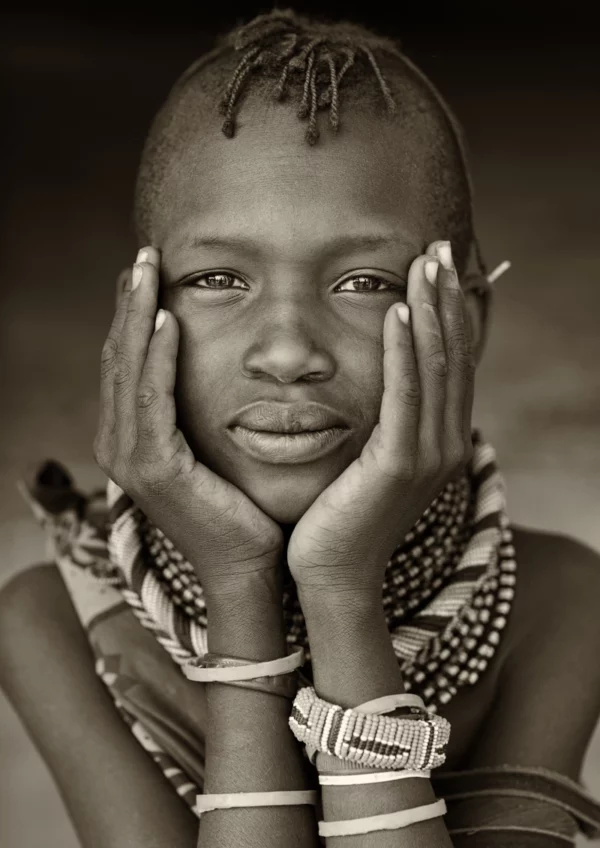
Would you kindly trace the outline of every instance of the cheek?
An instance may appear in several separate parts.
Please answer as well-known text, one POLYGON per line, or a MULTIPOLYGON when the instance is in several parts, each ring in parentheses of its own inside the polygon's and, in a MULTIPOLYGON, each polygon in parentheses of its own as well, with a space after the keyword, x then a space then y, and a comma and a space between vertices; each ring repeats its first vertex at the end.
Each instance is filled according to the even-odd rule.
MULTIPOLYGON (((260 396, 266 384, 260 378, 251 380, 244 376, 241 365, 246 347, 252 340, 221 334, 217 337, 202 335, 179 315, 180 336, 175 397, 178 424, 197 459, 249 495, 255 503, 274 519, 284 523, 296 521, 317 497, 360 453, 378 421, 383 387, 383 347, 376 333, 357 332, 329 350, 337 365, 335 373, 326 383, 297 383, 293 396, 322 400, 343 412, 353 421, 354 434, 341 450, 314 463, 292 466, 262 463, 247 457, 233 443, 225 431, 232 417, 241 406, 260 396)), ((282 386, 282 394, 290 395, 289 387, 282 386)), ((271 394, 273 390, 272 382, 265 376, 271 394)))
POLYGON ((193 333, 185 326, 185 322, 178 316, 180 327, 180 339, 177 363, 176 385, 174 394, 177 412, 177 422, 196 457, 208 464, 213 465, 210 460, 219 450, 219 443, 223 441, 222 433, 236 409, 232 377, 235 371, 236 352, 224 341, 210 341, 200 336, 196 329, 193 333))

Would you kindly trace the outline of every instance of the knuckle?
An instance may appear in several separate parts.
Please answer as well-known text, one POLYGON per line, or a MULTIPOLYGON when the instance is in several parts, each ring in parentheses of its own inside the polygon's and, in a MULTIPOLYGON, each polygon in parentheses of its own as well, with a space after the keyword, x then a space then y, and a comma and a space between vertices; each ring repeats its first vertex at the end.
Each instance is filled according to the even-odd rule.
POLYGON ((103 377, 107 375, 114 367, 118 354, 118 346, 117 342, 114 338, 110 337, 106 339, 106 340, 103 346, 101 354, 101 368, 103 377))
POLYGON ((442 467, 442 460, 441 453, 437 450, 428 450, 423 469, 423 473, 426 478, 437 478, 442 467))
POLYGON ((415 477, 417 466, 417 462, 415 457, 402 455, 396 456, 389 456, 379 457, 377 461, 378 469, 382 476, 390 479, 395 482, 410 481, 415 477))
POLYGON ((447 307, 450 320, 456 320, 458 316, 462 316, 463 312, 465 299, 462 289, 458 286, 447 289, 444 295, 447 300, 447 307))
POLYGON ((464 443, 462 441, 451 445, 447 448, 446 455, 446 466, 453 471, 461 468, 467 464, 467 454, 464 443))
POLYGON ((445 351, 443 350, 437 349, 430 352, 427 357, 426 364, 427 370, 430 375, 436 378, 445 378, 448 372, 448 366, 445 351))
POLYGON ((155 387, 148 385, 144 385, 139 388, 136 398, 137 409, 142 412, 146 412, 153 409, 157 406, 159 399, 159 394, 155 387))
POLYGON ((132 376, 132 370, 131 365, 125 357, 121 356, 118 359, 114 369, 114 385, 117 390, 122 390, 128 387, 132 376))
POLYGON ((406 406, 411 407, 418 407, 421 402, 421 386, 417 375, 412 370, 401 375, 401 388, 400 395, 402 403, 406 406))
POLYGON ((470 347, 465 333, 462 329, 451 334, 448 339, 448 353, 453 362, 462 370, 469 371, 472 366, 472 359, 470 347))
POLYGON ((184 472, 183 466, 173 458, 169 461, 161 458, 155 450, 153 457, 147 456, 143 459, 138 459, 135 468, 135 488, 137 493, 147 498, 154 498, 162 496, 181 478, 184 472))

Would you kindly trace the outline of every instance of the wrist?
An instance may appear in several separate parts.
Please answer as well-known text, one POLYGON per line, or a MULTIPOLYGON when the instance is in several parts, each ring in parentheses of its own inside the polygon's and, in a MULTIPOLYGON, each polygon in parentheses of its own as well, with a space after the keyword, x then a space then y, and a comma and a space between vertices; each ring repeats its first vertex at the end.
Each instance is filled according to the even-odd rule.
POLYGON ((306 622, 310 646, 314 687, 320 697, 346 708, 386 695, 405 692, 400 670, 388 629, 381 597, 376 600, 373 596, 349 594, 335 599, 305 593, 301 602, 306 622))
POLYGON ((261 571, 232 578, 227 587, 205 595, 207 607, 207 630, 208 650, 258 661, 264 661, 279 658, 287 654, 283 612, 281 573, 274 569, 272 572, 261 571))
POLYGON ((360 590, 346 590, 340 589, 332 590, 314 589, 297 585, 297 591, 298 597, 306 620, 310 620, 317 626, 324 625, 329 629, 336 628, 359 627, 363 624, 367 626, 372 623, 374 617, 383 616, 382 591, 360 590))

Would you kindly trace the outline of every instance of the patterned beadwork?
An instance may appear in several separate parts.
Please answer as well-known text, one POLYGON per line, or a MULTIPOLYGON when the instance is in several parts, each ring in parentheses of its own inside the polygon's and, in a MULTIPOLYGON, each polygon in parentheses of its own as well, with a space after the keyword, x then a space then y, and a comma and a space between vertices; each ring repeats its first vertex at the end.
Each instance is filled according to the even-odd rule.
MULTIPOLYGON (((509 521, 506 512, 503 481, 496 466, 494 450, 473 431, 474 455, 470 468, 459 480, 449 482, 427 509, 389 559, 382 588, 382 605, 407 691, 415 691, 423 697, 429 710, 434 711, 451 700, 461 686, 475 684, 493 657, 514 598, 516 562, 509 521), (478 660, 477 666, 468 664, 475 655, 478 660)), ((198 643, 205 633, 207 622, 203 591, 194 569, 177 550, 170 540, 138 510, 135 515, 141 545, 140 556, 171 605, 184 613, 184 621, 179 623, 178 631, 190 629, 190 642, 198 643)), ((308 663, 303 672, 310 683, 310 650, 304 617, 293 583, 284 590, 283 601, 287 640, 290 646, 304 648, 308 663)), ((179 653, 174 659, 183 663, 186 658, 179 653)))
POLYGON ((345 710, 318 697, 314 687, 303 687, 298 693, 293 704, 289 724, 296 738, 312 749, 363 765, 375 765, 395 769, 431 769, 443 764, 450 735, 450 724, 443 717, 432 714, 425 719, 417 716, 410 718, 356 712, 350 709, 345 710))
MULTIPOLYGON (((474 456, 462 479, 448 484, 427 509, 389 559, 382 588, 382 601, 389 632, 402 674, 404 689, 419 694, 432 714, 449 702, 461 687, 476 684, 496 652, 510 614, 516 586, 517 563, 506 508, 504 484, 497 467, 494 450, 473 431, 474 456)), ((86 512, 67 509, 51 520, 38 504, 38 512, 56 537, 54 542, 58 555, 87 570, 98 580, 119 590, 136 616, 179 665, 207 651, 206 610, 202 588, 194 570, 166 536, 149 521, 124 492, 109 479, 105 497, 89 496, 86 512), (94 520, 88 520, 94 502, 94 520)), ((197 788, 171 758, 156 746, 148 729, 132 719, 131 725, 139 742, 152 755, 176 790, 194 807, 197 788)), ((303 647, 308 661, 311 654, 303 614, 292 582, 284 591, 284 617, 289 647, 303 647)), ((400 741, 396 733, 375 731, 374 744, 366 756, 374 766, 381 765, 386 745, 400 741)), ((357 713, 342 716, 340 727, 345 739, 352 739, 357 713)), ((312 683, 309 662, 298 673, 304 686, 312 683)), ((349 741, 343 741, 339 752, 342 757, 349 751, 349 741)), ((111 674, 102 674, 108 687, 111 674)))

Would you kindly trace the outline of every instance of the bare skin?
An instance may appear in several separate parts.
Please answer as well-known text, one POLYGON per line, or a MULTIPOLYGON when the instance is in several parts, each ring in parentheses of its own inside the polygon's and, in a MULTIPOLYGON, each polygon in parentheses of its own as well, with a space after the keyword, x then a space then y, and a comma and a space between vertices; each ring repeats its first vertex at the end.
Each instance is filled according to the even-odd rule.
MULTIPOLYGON (((55 564, 34 566, 14 579, 0 592, 0 682, 53 775, 83 846, 126 844, 136 848, 194 848, 197 838, 197 819, 180 801, 121 721, 101 680, 94 674, 89 645, 55 564), (69 750, 77 751, 76 758, 64 756, 69 750), (141 813, 135 819, 130 815, 133 807, 141 813)), ((600 565, 597 554, 571 539, 517 527, 514 535, 519 557, 519 587, 499 651, 477 685, 463 689, 440 711, 453 724, 447 760, 439 772, 504 763, 547 766, 579 781, 581 767, 600 708, 600 682, 596 659, 600 636, 596 607, 600 589, 600 565), (563 682, 575 686, 579 696, 573 701, 563 682), (524 727, 520 716, 526 702, 529 720, 524 727), (573 634, 570 641, 555 636, 568 630, 573 634), (534 697, 545 680, 545 698, 534 697), (522 685, 531 680, 529 692, 522 685), (555 738, 560 747, 548 744, 555 738), (586 688, 577 684, 587 679, 586 688)))
MULTIPOLYGON (((297 581, 309 630, 317 688, 337 703, 357 703, 402 689, 401 677, 377 604, 386 557, 445 483, 469 458, 474 363, 480 359, 481 317, 476 298, 461 295, 456 270, 444 258, 444 234, 424 212, 414 171, 415 155, 402 129, 386 126, 372 142, 373 121, 359 121, 331 147, 308 151, 298 147, 296 121, 266 112, 230 145, 208 121, 176 163, 164 189, 171 202, 162 204, 151 246, 140 259, 141 282, 124 295, 103 354, 102 416, 94 449, 100 466, 131 495, 195 566, 209 597, 209 647, 266 660, 283 654, 279 563, 286 541, 291 576, 297 581), (256 398, 290 402, 317 400, 335 407, 348 424, 352 436, 336 451, 317 461, 293 466, 258 461, 235 447, 225 432, 235 411, 256 398), (375 669, 357 660, 365 649, 380 659, 375 669), (409 305, 409 324, 398 320, 396 303, 409 305), (437 266, 436 287, 424 275, 427 262, 437 266), (157 307, 167 310, 164 324, 153 333, 157 307), (385 240, 367 248, 359 239, 367 233, 385 240), (227 248, 206 237, 227 237, 227 248), (231 245, 242 235, 246 245, 231 245)), ((477 763, 530 761, 570 773, 577 771, 598 712, 600 684, 578 647, 600 642, 600 627, 588 611, 572 613, 589 593, 590 555, 578 546, 551 544, 525 531, 515 540, 526 587, 492 666, 477 686, 456 696, 445 710, 454 727, 446 769, 477 763), (574 712, 562 684, 577 660, 579 672, 592 682, 574 712), (568 568, 586 575, 586 589, 563 578, 568 568), (539 685, 552 686, 557 688, 539 705, 539 685), (559 723, 562 696, 571 736, 559 723), (572 640, 556 641, 558 619, 572 640), (564 584, 561 596, 554 595, 557 574, 564 584), (523 679, 536 681, 529 693, 523 679), (531 673, 537 664, 543 680, 531 673)), ((73 614, 54 577, 37 573, 34 583, 54 592, 53 610, 63 614, 59 628, 43 614, 32 629, 39 641, 14 636, 20 620, 32 622, 48 596, 31 586, 7 599, 1 620, 22 656, 3 658, 4 685, 57 774, 66 739, 97 694, 94 718, 116 759, 105 762, 106 773, 115 773, 121 749, 123 769, 140 769, 122 789, 136 795, 145 768, 115 728, 119 720, 97 681, 82 670, 90 655, 75 635, 73 614), (53 679, 41 674, 35 646, 51 630, 63 686, 56 694, 52 734, 35 703, 47 703, 53 679), (73 715, 65 690, 84 700, 73 715), (68 640, 71 663, 60 663, 68 640)), ((242 752, 230 729, 249 712, 240 690, 216 685, 209 696, 207 737, 218 756, 207 755, 207 792, 302 788, 304 779, 296 743, 284 734, 287 716, 256 700, 253 716, 265 719, 282 747, 270 752, 260 745, 242 752)), ((280 833, 293 832, 298 845, 314 845, 314 824, 303 810, 281 809, 275 815, 257 811, 204 816, 199 832, 203 844, 234 844, 241 827, 248 845, 279 845, 280 833)), ((348 818, 423 804, 432 801, 430 781, 406 781, 363 794, 362 807, 348 794, 323 793, 327 818, 348 818)), ((450 845, 442 818, 406 830, 365 838, 365 847, 416 845, 433 848, 450 845)), ((160 816, 146 810, 149 835, 156 845, 188 844, 189 814, 157 803, 160 816)), ((76 790, 75 772, 63 769, 61 786, 91 845, 102 824, 76 790)), ((145 800, 162 791, 149 777, 145 800)))

